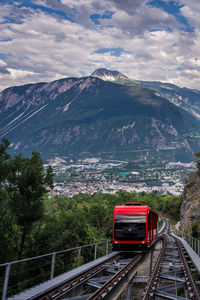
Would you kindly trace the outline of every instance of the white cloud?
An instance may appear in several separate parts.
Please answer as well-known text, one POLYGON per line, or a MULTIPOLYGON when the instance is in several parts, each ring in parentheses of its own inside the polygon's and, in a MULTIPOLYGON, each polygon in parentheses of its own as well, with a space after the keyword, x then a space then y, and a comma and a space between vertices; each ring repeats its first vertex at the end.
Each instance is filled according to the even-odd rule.
POLYGON ((117 28, 120 28, 126 34, 128 34, 132 36, 137 35, 141 35, 147 30, 155 30, 159 29, 160 30, 167 29, 173 26, 175 28, 181 27, 180 26, 180 25, 173 16, 168 15, 167 13, 163 12, 156 8, 152 8, 150 9, 146 7, 137 12, 133 15, 128 14, 126 11, 119 11, 114 14, 112 18, 112 19, 105 20, 101 22, 102 24, 107 25, 111 25, 117 28))
POLYGON ((8 69, 9 73, 10 71, 11 76, 14 80, 17 79, 23 78, 28 75, 32 75, 35 73, 33 72, 25 71, 21 70, 17 70, 9 68, 8 69))
MULTIPOLYGON (((66 11, 74 8, 78 11, 75 18, 80 17, 80 22, 72 22, 68 20, 43 11, 30 9, 23 16, 23 22, 17 23, 1 24, 2 39, 9 41, 0 42, 0 53, 6 54, 0 60, 0 89, 15 85, 41 81, 48 81, 71 76, 81 76, 81 70, 90 75, 96 68, 103 67, 118 70, 134 79, 145 80, 167 81, 182 86, 198 88, 200 83, 200 61, 199 54, 200 32, 197 26, 194 33, 179 31, 180 25, 174 17, 159 9, 145 6, 145 1, 135 1, 135 10, 131 5, 132 1, 125 1, 123 7, 121 1, 94 1, 86 0, 82 1, 68 0, 62 0, 61 4, 65 5, 66 11), (111 9, 115 12, 111 19, 100 19, 101 24, 97 26, 89 19, 89 15, 94 12, 99 7, 98 13, 103 13, 107 9, 111 9), (95 53, 98 49, 107 48, 120 48, 127 50, 118 57, 112 56, 111 53, 95 53), (172 25, 174 31, 164 30, 172 25), (80 7, 85 8, 80 12, 80 7), (159 31, 150 31, 154 29, 159 31), (104 5, 109 2, 108 6, 104 5)), ((196 9, 194 0, 189 7, 189 2, 185 0, 187 4, 182 8, 182 12, 192 24, 199 24, 191 12, 196 9)), ((6 5, 0 13, 0 18, 4 18, 8 14, 12 14, 11 6, 6 5)), ((55 1, 48 0, 44 1, 40 0, 39 4, 55 6, 55 1)), ((57 2, 57 6, 61 5, 57 2)))
POLYGON ((200 20, 199 16, 200 12, 200 2, 197 0, 181 0, 181 2, 184 6, 181 8, 181 12, 184 17, 186 17, 187 20, 190 25, 194 27, 194 30, 197 29, 199 30, 200 28, 200 20))
POLYGON ((9 5, 1 5, 0 14, 0 23, 5 21, 5 18, 10 15, 11 11, 12 11, 12 7, 9 5))
POLYGON ((4 62, 1 58, 0 61, 0 67, 5 67, 6 65, 5 60, 4 62))

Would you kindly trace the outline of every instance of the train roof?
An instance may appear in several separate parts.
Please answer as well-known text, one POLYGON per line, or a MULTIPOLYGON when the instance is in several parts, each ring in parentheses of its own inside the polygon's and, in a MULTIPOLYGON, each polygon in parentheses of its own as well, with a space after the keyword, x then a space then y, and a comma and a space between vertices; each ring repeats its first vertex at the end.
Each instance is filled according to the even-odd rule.
POLYGON ((143 205, 140 203, 125 203, 125 205, 117 205, 115 208, 114 213, 117 214, 132 214, 143 213, 145 214, 150 211, 155 214, 157 215, 158 213, 150 207, 148 206, 143 205))

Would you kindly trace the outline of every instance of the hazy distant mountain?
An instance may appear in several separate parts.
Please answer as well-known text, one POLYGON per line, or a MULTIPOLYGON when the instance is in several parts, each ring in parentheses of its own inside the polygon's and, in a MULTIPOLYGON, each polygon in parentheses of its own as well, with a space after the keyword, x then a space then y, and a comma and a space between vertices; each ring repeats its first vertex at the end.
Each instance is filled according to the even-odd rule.
POLYGON ((129 86, 117 84, 97 78, 101 76, 112 76, 118 80, 129 80, 118 72, 112 71, 107 71, 100 69, 91 76, 82 78, 67 78, 48 83, 41 83, 9 88, 0 93, 0 137, 7 137, 12 144, 13 151, 29 154, 33 151, 40 151, 46 157, 57 155, 72 156, 76 158, 96 155, 105 158, 128 158, 133 160, 159 158, 170 160, 188 160, 193 159, 193 150, 199 150, 200 144, 198 133, 200 122, 189 114, 162 97, 156 91, 138 86, 129 86))

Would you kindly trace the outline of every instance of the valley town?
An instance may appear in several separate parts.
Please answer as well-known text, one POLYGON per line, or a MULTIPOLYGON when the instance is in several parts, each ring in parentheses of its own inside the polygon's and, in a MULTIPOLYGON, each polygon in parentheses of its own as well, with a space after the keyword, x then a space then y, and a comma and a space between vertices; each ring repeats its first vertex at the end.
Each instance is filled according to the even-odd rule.
POLYGON ((134 192, 138 193, 142 192, 151 193, 151 192, 164 194, 179 195, 183 192, 184 183, 191 172, 195 170, 195 163, 167 162, 158 161, 152 162, 144 161, 136 162, 128 161, 106 160, 99 158, 92 158, 80 159, 76 161, 68 158, 63 158, 57 157, 47 162, 52 165, 54 172, 54 194, 63 194, 71 197, 76 194, 83 193, 93 194, 98 192, 105 193, 115 193, 120 190, 124 190, 128 192, 134 192))

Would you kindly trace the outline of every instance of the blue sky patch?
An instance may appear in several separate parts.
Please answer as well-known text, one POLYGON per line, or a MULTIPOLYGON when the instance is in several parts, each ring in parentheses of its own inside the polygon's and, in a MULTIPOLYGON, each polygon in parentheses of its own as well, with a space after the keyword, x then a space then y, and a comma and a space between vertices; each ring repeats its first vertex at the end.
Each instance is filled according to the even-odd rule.
POLYGON ((159 28, 151 29, 150 28, 149 32, 154 32, 166 30, 164 31, 168 32, 172 32, 173 31, 172 28, 167 25, 168 26, 163 26, 159 28))
POLYGON ((81 74, 81 76, 85 77, 86 76, 86 72, 81 70, 81 71, 78 72, 81 74))
POLYGON ((0 59, 5 60, 9 57, 14 56, 10 53, 0 53, 0 59))
POLYGON ((21 17, 16 18, 16 19, 12 17, 4 17, 4 21, 0 22, 0 24, 5 24, 9 23, 18 24, 22 24, 23 23, 20 19, 21 17))
POLYGON ((13 40, 10 38, 2 38, 4 39, 0 39, 0 42, 8 42, 13 40))
POLYGON ((172 44, 171 47, 173 48, 178 46, 176 42, 172 44))
MULTIPOLYGON (((30 1, 24 0, 15 0, 15 2, 12 0, 3 0, 5 4, 6 3, 9 4, 16 8, 30 8, 34 10, 36 10, 38 9, 42 11, 51 15, 56 14, 60 17, 68 20, 72 22, 75 22, 74 16, 75 12, 76 11, 72 9, 72 14, 66 14, 64 11, 56 9, 52 9, 52 8, 41 5, 38 5, 33 2, 35 1, 28 0, 30 1)), ((9 18, 11 19, 7 20, 12 23, 20 22, 21 21, 16 21, 16 19, 9 18)), ((18 19, 23 19, 23 16, 20 16, 19 14, 18 19)), ((60 1, 57 2, 61 3, 60 1)))
POLYGON ((90 19, 97 25, 101 24, 100 23, 99 19, 111 19, 113 14, 115 13, 111 11, 105 11, 103 15, 97 14, 90 15, 90 19))
POLYGON ((132 53, 128 51, 127 51, 122 48, 118 47, 120 48, 102 48, 95 51, 95 53, 99 54, 110 53, 111 56, 121 57, 119 56, 123 53, 132 53))
POLYGON ((172 15, 176 18, 178 22, 184 25, 185 26, 181 27, 181 30, 188 32, 192 32, 194 31, 193 27, 189 25, 186 18, 182 15, 180 9, 185 5, 180 5, 176 2, 178 1, 171 1, 167 2, 160 0, 152 0, 148 2, 147 5, 158 8, 166 12, 171 15, 172 15))

